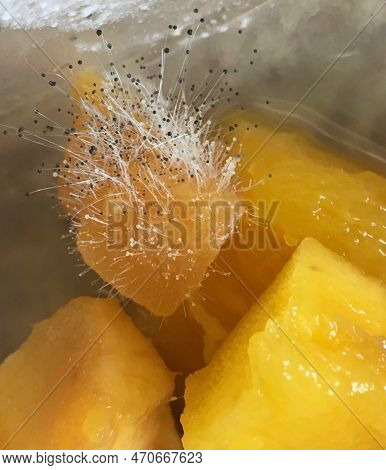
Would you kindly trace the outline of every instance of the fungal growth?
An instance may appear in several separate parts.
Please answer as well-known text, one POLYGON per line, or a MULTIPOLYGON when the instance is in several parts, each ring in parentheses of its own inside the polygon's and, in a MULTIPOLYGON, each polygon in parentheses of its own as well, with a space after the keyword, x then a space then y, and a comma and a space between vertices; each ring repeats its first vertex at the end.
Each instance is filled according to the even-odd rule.
MULTIPOLYGON (((207 115, 215 100, 211 93, 214 89, 196 94, 192 85, 188 100, 181 77, 174 89, 167 93, 163 93, 163 64, 157 88, 127 72, 123 77, 112 61, 106 79, 87 71, 79 74, 75 82, 73 97, 75 108, 73 127, 68 132, 68 143, 63 162, 54 174, 59 180, 59 200, 71 217, 72 225, 71 230, 76 236, 78 250, 87 264, 118 292, 144 306, 157 315, 170 315, 201 282, 219 250, 232 233, 238 220, 237 197, 233 179, 238 157, 234 155, 232 146, 226 146, 213 129, 207 115)), ((164 48, 162 64, 169 50, 164 48)))
MULTIPOLYGON (((56 66, 51 74, 47 70, 40 74, 50 88, 56 89, 69 98, 69 109, 56 109, 63 115, 70 115, 73 123, 64 125, 36 110, 34 123, 45 122, 42 132, 32 132, 22 127, 13 130, 20 138, 60 151, 62 158, 53 168, 45 167, 38 172, 52 170, 56 185, 29 193, 54 189, 61 206, 68 215, 70 223, 69 234, 75 245, 69 252, 80 254, 86 266, 85 272, 91 269, 97 272, 108 288, 146 307, 154 314, 164 316, 172 314, 201 284, 222 246, 230 239, 245 211, 238 195, 245 178, 236 183, 236 170, 242 151, 236 138, 225 139, 223 127, 213 124, 217 111, 224 112, 223 105, 229 106, 234 98, 239 101, 239 92, 231 81, 237 68, 225 69, 219 63, 195 81, 187 76, 193 41, 206 19, 200 18, 195 25, 184 29, 186 39, 172 85, 166 84, 165 67, 173 51, 164 44, 159 65, 150 75, 144 56, 136 59, 135 68, 114 62, 111 43, 106 40, 101 29, 96 29, 96 35, 102 43, 109 60, 108 68, 96 71, 79 59, 75 64, 67 64, 67 72, 56 66), (65 143, 57 143, 56 137, 65 138, 65 143)), ((169 25, 169 30, 178 30, 177 25, 169 25)))

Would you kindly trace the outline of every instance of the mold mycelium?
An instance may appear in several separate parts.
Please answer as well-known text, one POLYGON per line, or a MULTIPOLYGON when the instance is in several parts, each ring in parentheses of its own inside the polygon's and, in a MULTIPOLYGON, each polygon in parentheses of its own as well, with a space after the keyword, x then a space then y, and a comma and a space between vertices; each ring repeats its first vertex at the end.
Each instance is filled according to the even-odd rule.
POLYGON ((203 82, 191 82, 187 88, 186 74, 192 43, 200 26, 205 21, 201 17, 197 26, 186 29, 187 43, 175 83, 170 87, 164 86, 164 72, 170 47, 163 47, 158 72, 145 76, 144 56, 136 60, 139 74, 130 72, 125 64, 115 65, 112 54, 112 44, 106 41, 100 28, 96 32, 105 46, 110 60, 108 69, 102 74, 86 68, 74 75, 72 64, 66 73, 57 73, 55 81, 47 73, 41 74, 50 86, 61 89, 60 78, 71 87, 69 113, 73 118, 72 128, 65 128, 36 110, 36 114, 48 121, 43 135, 19 129, 20 137, 64 151, 64 159, 52 170, 57 183, 59 201, 70 217, 70 233, 76 240, 76 246, 86 264, 98 273, 105 282, 121 294, 148 308, 155 315, 169 315, 198 287, 222 245, 230 238, 243 211, 238 203, 235 169, 239 158, 237 144, 226 145, 210 119, 219 104, 232 101, 229 97, 240 94, 229 85, 228 70, 210 70, 203 82), (67 136, 67 144, 58 144, 49 135, 58 132, 67 136))

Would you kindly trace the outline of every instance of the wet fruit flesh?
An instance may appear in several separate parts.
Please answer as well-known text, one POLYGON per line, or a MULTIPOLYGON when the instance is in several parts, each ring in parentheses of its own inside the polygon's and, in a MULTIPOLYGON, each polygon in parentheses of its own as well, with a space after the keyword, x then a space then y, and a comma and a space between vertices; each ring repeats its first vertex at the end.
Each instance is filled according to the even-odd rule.
POLYGON ((86 73, 78 78, 76 97, 82 97, 62 167, 57 172, 59 179, 59 197, 64 207, 74 220, 73 232, 76 232, 78 248, 86 264, 123 295, 144 306, 157 315, 171 315, 201 282, 207 269, 236 224, 234 214, 228 216, 228 208, 219 209, 218 203, 231 208, 237 197, 229 183, 234 168, 223 143, 210 143, 196 135, 197 127, 191 115, 185 118, 161 106, 162 101, 151 99, 147 107, 135 88, 126 94, 116 85, 111 93, 107 86, 103 92, 95 75, 86 73), (119 232, 125 238, 118 243, 111 243, 111 232, 119 232), (212 224, 212 215, 216 211, 216 223, 212 224))
POLYGON ((182 419, 184 430, 183 444, 187 448, 251 449, 270 448, 377 448, 386 444, 385 385, 386 376, 385 333, 386 291, 381 282, 366 276, 342 258, 311 239, 305 239, 276 280, 231 334, 207 367, 195 373, 187 380, 186 406, 182 419))
MULTIPOLYGON (((364 171, 348 156, 342 155, 317 142, 315 138, 304 131, 278 131, 271 136, 274 128, 263 124, 251 113, 235 114, 227 116, 225 127, 229 126, 228 139, 236 138, 241 147, 242 158, 239 168, 244 185, 259 183, 242 195, 256 205, 263 204, 260 216, 264 218, 271 215, 268 210, 278 204, 269 223, 278 243, 279 249, 268 243, 262 248, 257 247, 246 251, 234 249, 222 250, 215 263, 219 266, 219 271, 229 273, 229 277, 213 272, 203 283, 200 293, 207 311, 222 318, 223 323, 229 328, 235 324, 273 280, 298 244, 306 237, 313 237, 357 266, 365 272, 382 280, 386 281, 386 253, 385 249, 386 205, 385 178, 370 171, 364 171), (236 273, 248 288, 242 287, 232 271, 236 273)), ((257 236, 258 242, 269 242, 266 232, 257 236)))
MULTIPOLYGON (((174 198, 175 208, 180 202, 185 214, 180 215, 176 212, 170 213, 165 199, 165 210, 152 216, 149 212, 129 213, 130 203, 124 194, 117 196, 109 191, 99 193, 90 207, 79 215, 77 234, 77 246, 85 262, 123 295, 148 308, 155 315, 171 315, 201 282, 208 267, 215 258, 223 241, 225 241, 231 223, 227 221, 226 213, 217 212, 215 233, 212 233, 212 208, 216 203, 217 197, 214 190, 208 191, 201 198, 196 195, 194 187, 185 187, 183 198, 174 198), (140 222, 133 221, 145 221, 143 230, 140 222), (201 220, 201 225, 197 226, 197 219, 201 220), (155 229, 148 233, 149 226, 155 229), (187 201, 195 201, 192 205, 187 201), (161 229, 155 228, 161 225, 161 229)), ((232 197, 222 199, 231 207, 232 197)))
POLYGON ((160 445, 170 448, 178 448, 178 438, 168 404, 174 388, 174 376, 167 369, 155 350, 134 326, 128 316, 123 313, 117 301, 80 297, 70 302, 60 309, 49 319, 35 325, 30 336, 18 350, 4 361, 0 367, 0 438, 2 445, 9 449, 118 449, 156 448, 160 445), (30 416, 18 432, 19 427, 30 416))

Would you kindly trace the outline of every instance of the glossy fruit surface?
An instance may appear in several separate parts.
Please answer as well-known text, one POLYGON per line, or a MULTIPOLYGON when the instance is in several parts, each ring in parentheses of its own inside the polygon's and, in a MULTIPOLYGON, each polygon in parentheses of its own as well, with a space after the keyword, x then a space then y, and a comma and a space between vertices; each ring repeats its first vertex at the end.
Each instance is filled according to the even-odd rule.
POLYGON ((174 376, 169 372, 153 347, 134 326, 128 316, 123 313, 119 303, 113 300, 80 297, 71 301, 59 310, 50 318, 35 325, 31 334, 18 350, 4 361, 0 367, 0 442, 8 449, 127 449, 178 448, 179 441, 171 415, 168 402, 173 392, 174 376))
POLYGON ((305 239, 299 246, 291 259, 275 281, 230 335, 207 367, 189 377, 185 396, 186 406, 182 419, 184 430, 183 444, 185 448, 230 449, 347 449, 378 448, 386 445, 385 383, 386 377, 385 333, 386 290, 380 281, 365 276, 360 270, 312 239, 305 239))
POLYGON ((208 313, 219 317, 228 329, 236 323, 274 279, 299 243, 306 237, 313 237, 367 273, 386 282, 386 179, 380 175, 362 168, 343 150, 339 152, 320 142, 310 133, 300 130, 279 130, 274 133, 274 127, 267 124, 252 113, 236 113, 227 117, 223 125, 228 132, 227 137, 229 144, 235 137, 240 147, 241 156, 239 168, 241 185, 250 189, 239 195, 256 207, 256 218, 252 221, 256 228, 256 241, 251 249, 245 250, 234 248, 221 250, 214 264, 218 269, 205 279, 199 292, 208 313), (237 277, 242 279, 244 287, 238 282, 237 277), (264 223, 268 223, 269 228, 264 230, 264 223))

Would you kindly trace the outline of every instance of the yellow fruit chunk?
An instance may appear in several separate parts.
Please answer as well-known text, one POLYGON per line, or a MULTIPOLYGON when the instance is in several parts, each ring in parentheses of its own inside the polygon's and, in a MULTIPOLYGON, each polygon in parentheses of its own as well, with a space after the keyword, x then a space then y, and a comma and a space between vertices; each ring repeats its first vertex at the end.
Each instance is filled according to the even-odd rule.
MULTIPOLYGON (((95 201, 79 214, 77 225, 77 246, 86 264, 94 269, 105 281, 109 283, 123 295, 144 306, 156 315, 171 315, 179 306, 200 284, 209 265, 213 262, 233 223, 228 221, 227 210, 223 208, 217 209, 216 224, 212 225, 213 212, 218 196, 214 187, 200 196, 196 192, 197 187, 188 185, 177 189, 183 191, 185 195, 181 196, 173 192, 171 197, 175 208, 171 213, 166 198, 160 213, 151 214, 147 211, 151 204, 150 198, 147 206, 128 216, 131 205, 128 194, 124 193, 117 195, 117 188, 112 187, 100 193, 96 192, 95 201), (182 207, 183 215, 179 214, 178 206, 182 207), (144 221, 142 227, 139 221, 144 221)), ((233 202, 231 196, 222 195, 222 201, 230 207, 233 202)))
MULTIPOLYGON (((228 132, 227 139, 236 138, 241 147, 241 159, 239 168, 245 187, 251 182, 255 186, 241 195, 258 207, 262 203, 264 210, 257 214, 263 218, 270 216, 270 226, 279 241, 279 249, 274 249, 269 244, 262 248, 256 247, 248 251, 233 249, 220 251, 220 255, 215 262, 221 272, 230 273, 229 267, 233 269, 255 295, 259 296, 279 272, 297 245, 306 237, 313 237, 334 251, 342 255, 365 272, 386 281, 386 181, 382 176, 369 171, 363 171, 350 155, 339 153, 319 142, 310 134, 301 130, 280 130, 273 134, 274 127, 266 124, 251 113, 235 113, 225 118, 224 126, 228 132), (269 214, 269 210, 279 203, 273 214, 269 214)), ((204 281, 199 293, 204 299, 204 306, 210 314, 219 316, 228 329, 237 322, 253 303, 253 298, 231 274, 227 277, 217 273, 212 273, 204 281)), ((264 234, 260 234, 257 238, 261 240, 264 234)))
POLYGON ((152 346, 133 325, 128 316, 123 313, 118 302, 112 300, 81 297, 71 301, 59 310, 50 318, 35 325, 31 334, 19 349, 5 360, 0 367, 0 442, 8 449, 151 449, 161 445, 167 448, 179 446, 168 403, 174 388, 174 376, 167 369, 152 346))
POLYGON ((312 239, 305 239, 275 281, 230 335, 207 367, 189 377, 185 394, 186 406, 182 419, 184 430, 183 444, 186 449, 204 448, 209 449, 371 449, 386 445, 386 373, 385 334, 386 291, 380 281, 366 276, 342 258, 312 239))
POLYGON ((113 81, 100 80, 90 72, 78 77, 75 95, 77 105, 73 126, 62 165, 55 172, 59 180, 59 200, 75 222, 71 230, 77 237, 77 246, 86 264, 96 271, 101 278, 125 296, 144 306, 154 314, 164 316, 172 314, 201 282, 207 269, 223 244, 232 232, 237 218, 231 209, 236 199, 232 179, 237 158, 231 157, 225 144, 218 141, 208 142, 209 123, 202 123, 202 117, 193 118, 194 112, 186 105, 177 106, 173 112, 164 99, 154 99, 155 93, 146 96, 147 88, 133 82, 126 90, 115 76, 113 81))
POLYGON ((272 222, 274 228, 283 234, 288 245, 296 245, 305 237, 312 237, 317 239, 327 247, 340 254, 369 274, 386 281, 386 251, 385 247, 386 209, 386 179, 369 171, 364 171, 350 162, 350 156, 332 152, 330 148, 325 148, 306 132, 278 131, 255 157, 251 158, 272 131, 268 126, 260 126, 252 132, 242 132, 247 124, 243 121, 237 129, 240 135, 245 163, 250 159, 244 170, 243 178, 262 182, 252 189, 248 196, 254 201, 264 200, 268 205, 274 201, 279 201, 279 207, 272 222))

